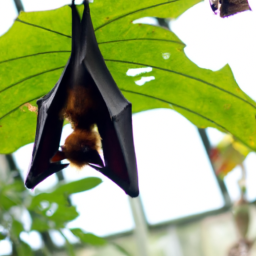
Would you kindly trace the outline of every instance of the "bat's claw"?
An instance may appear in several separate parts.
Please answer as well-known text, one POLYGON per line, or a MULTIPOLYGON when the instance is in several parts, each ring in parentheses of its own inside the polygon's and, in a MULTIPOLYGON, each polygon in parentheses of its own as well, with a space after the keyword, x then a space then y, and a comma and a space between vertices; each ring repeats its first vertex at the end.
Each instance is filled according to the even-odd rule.
POLYGON ((65 153, 62 151, 57 151, 54 156, 50 159, 50 162, 53 163, 60 162, 62 160, 66 159, 65 153))

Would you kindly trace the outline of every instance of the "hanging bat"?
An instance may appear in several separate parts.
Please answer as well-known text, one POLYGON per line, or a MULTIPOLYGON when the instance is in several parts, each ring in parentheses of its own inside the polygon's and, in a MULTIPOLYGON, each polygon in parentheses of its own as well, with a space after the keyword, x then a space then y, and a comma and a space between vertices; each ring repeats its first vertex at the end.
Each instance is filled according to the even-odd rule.
POLYGON ((131 105, 124 97, 121 93, 108 70, 98 47, 91 20, 88 1, 84 1, 84 13, 81 21, 73 0, 71 5, 72 15, 72 49, 70 58, 59 80, 53 89, 45 96, 37 101, 38 107, 38 113, 36 134, 30 169, 24 185, 31 189, 50 175, 59 171, 68 166, 68 164, 61 164, 60 161, 67 158, 71 163, 79 168, 85 165, 89 165, 109 178, 124 190, 128 195, 135 197, 139 195, 136 159, 133 140, 131 112, 131 105), (65 118, 71 122, 74 131, 66 140, 59 151, 59 146, 63 123, 65 118), (104 156, 104 162, 100 157, 99 152, 102 148, 104 156))
POLYGON ((251 9, 247 0, 209 0, 213 12, 216 14, 217 14, 219 10, 220 16, 221 17, 227 17, 243 11, 251 10, 251 9))

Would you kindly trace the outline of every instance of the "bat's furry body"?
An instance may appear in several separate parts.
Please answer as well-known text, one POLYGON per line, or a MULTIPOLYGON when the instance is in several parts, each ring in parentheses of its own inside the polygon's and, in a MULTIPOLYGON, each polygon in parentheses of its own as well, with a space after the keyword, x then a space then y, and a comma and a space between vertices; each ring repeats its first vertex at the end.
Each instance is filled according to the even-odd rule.
POLYGON ((52 159, 52 162, 57 162, 64 159, 68 159, 72 164, 79 168, 89 163, 96 164, 103 166, 102 160, 98 154, 101 149, 101 138, 96 125, 101 122, 105 115, 104 110, 106 107, 102 98, 90 75, 84 70, 85 77, 81 80, 84 85, 79 85, 67 88, 67 101, 65 107, 61 110, 60 118, 66 118, 71 123, 74 130, 72 134, 67 137, 65 144, 61 147, 63 151, 58 151, 52 159))

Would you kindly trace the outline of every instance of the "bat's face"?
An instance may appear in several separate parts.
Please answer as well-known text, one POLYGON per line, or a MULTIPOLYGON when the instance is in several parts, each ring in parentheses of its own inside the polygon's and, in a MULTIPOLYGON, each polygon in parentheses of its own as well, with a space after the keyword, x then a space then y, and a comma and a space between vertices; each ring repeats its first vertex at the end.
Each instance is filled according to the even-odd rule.
POLYGON ((220 13, 220 17, 227 17, 244 11, 251 10, 251 9, 247 0, 210 0, 210 3, 212 10, 215 14, 220 13))
POLYGON ((98 152, 101 146, 100 137, 98 133, 94 131, 90 131, 77 129, 72 134, 68 136, 65 142, 64 146, 61 147, 63 151, 57 151, 51 160, 51 162, 58 162, 64 159, 68 159, 71 163, 79 168, 89 163, 98 165, 102 167, 104 166, 101 158, 98 152))

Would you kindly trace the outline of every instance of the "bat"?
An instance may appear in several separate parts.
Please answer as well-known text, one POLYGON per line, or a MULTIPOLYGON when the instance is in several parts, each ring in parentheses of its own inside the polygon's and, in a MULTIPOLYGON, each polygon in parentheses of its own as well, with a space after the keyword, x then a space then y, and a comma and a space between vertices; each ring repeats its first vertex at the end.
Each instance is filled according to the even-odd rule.
POLYGON ((118 88, 105 63, 98 46, 92 24, 88 2, 84 0, 84 13, 81 21, 73 0, 71 5, 72 19, 72 44, 71 55, 60 78, 52 90, 46 95, 37 101, 38 107, 38 112, 36 134, 31 163, 25 182, 26 188, 33 188, 47 177, 65 168, 70 164, 61 164, 61 159, 68 159, 70 163, 80 168, 86 164, 105 175, 132 197, 136 197, 139 193, 136 158, 134 147, 131 114, 132 116, 131 103, 127 101, 118 88), (64 118, 70 121, 74 130, 61 147, 59 147, 64 118), (99 152, 102 147, 104 158, 104 162, 100 157, 99 152))
POLYGON ((217 14, 219 10, 220 16, 221 17, 227 17, 244 11, 251 10, 251 9, 247 0, 209 0, 213 12, 216 14, 217 14))

